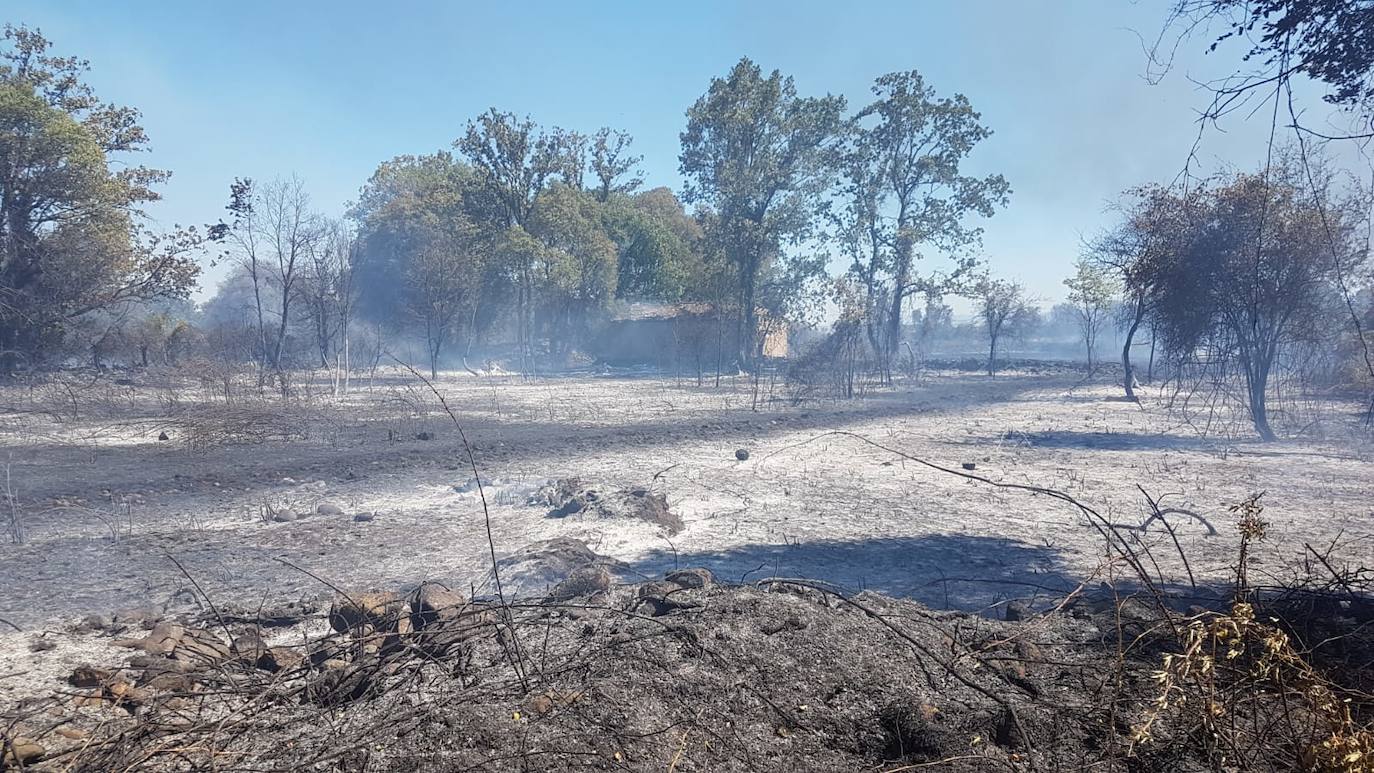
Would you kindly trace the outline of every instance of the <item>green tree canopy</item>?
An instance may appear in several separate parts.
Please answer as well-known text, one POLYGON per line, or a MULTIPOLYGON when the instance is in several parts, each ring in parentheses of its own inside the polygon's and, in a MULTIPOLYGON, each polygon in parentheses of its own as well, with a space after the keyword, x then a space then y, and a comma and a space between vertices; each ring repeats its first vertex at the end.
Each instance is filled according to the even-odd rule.
POLYGON ((687 112, 688 126, 681 136, 680 172, 688 179, 683 199, 708 206, 714 211, 711 239, 737 270, 741 356, 746 362, 755 359, 758 290, 761 277, 770 271, 771 264, 785 256, 785 248, 800 245, 815 236, 833 175, 834 153, 842 133, 845 100, 841 96, 798 97, 793 80, 776 71, 765 76, 759 66, 745 57, 723 78, 713 79, 707 91, 687 112))

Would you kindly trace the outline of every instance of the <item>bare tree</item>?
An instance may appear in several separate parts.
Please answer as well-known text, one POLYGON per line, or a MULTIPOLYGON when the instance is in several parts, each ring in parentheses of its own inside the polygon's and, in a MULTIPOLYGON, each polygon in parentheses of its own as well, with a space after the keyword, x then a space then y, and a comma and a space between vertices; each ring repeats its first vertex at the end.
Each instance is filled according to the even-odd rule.
POLYGON ((322 237, 310 247, 308 261, 298 285, 301 306, 314 334, 321 367, 336 369, 336 384, 342 380, 346 389, 348 365, 348 328, 355 300, 354 274, 356 243, 354 236, 343 222, 335 220, 322 220, 322 237))
POLYGON ((293 178, 275 181, 264 188, 257 206, 261 213, 262 241, 266 244, 270 257, 269 274, 279 293, 278 322, 271 350, 270 363, 280 376, 282 372, 282 354, 289 326, 291 306, 297 285, 306 269, 309 256, 323 237, 324 231, 319 216, 310 209, 310 199, 301 180, 293 178))
MULTIPOLYGON (((1124 314, 1125 336, 1121 354, 1125 395, 1129 400, 1136 401, 1135 386, 1137 381, 1131 355, 1137 333, 1157 312, 1166 267, 1178 253, 1189 232, 1190 200, 1196 196, 1196 191, 1183 195, 1160 186, 1148 185, 1127 191, 1122 205, 1123 219, 1120 224, 1093 240, 1088 246, 1086 259, 1114 275, 1124 288, 1125 300, 1124 314)), ((1156 337, 1151 335, 1152 352, 1156 337)))
POLYGON ((275 181, 259 189, 250 179, 238 179, 232 184, 229 210, 235 218, 224 229, 234 255, 249 277, 252 285, 260 351, 259 386, 264 382, 264 370, 269 367, 277 374, 285 390, 282 355, 291 320, 292 303, 298 296, 299 284, 307 270, 311 254, 325 234, 321 219, 310 207, 310 198, 301 179, 294 177, 275 181), (274 325, 268 325, 268 301, 276 302, 274 325))

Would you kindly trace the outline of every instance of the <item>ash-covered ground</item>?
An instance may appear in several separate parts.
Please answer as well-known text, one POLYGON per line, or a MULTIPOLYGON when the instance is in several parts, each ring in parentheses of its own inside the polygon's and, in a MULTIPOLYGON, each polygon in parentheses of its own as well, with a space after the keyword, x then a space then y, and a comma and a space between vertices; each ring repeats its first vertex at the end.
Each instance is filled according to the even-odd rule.
POLYGON ((318 607, 338 589, 408 589, 437 580, 474 598, 492 597, 491 554, 496 552, 508 597, 539 598, 577 566, 582 546, 611 571, 615 588, 650 580, 678 567, 707 567, 722 584, 748 584, 764 577, 810 578, 847 593, 870 591, 1000 619, 1013 598, 1042 606, 1085 583, 1090 590, 1109 580, 1103 534, 1078 508, 1054 498, 973 479, 1049 488, 1072 495, 1150 551, 1153 573, 1185 603, 1208 604, 1232 577, 1236 542, 1231 506, 1262 490, 1270 532, 1257 551, 1251 582, 1281 581, 1308 559, 1310 544, 1334 562, 1365 563, 1374 552, 1369 444, 1348 430, 1359 407, 1330 403, 1304 439, 1265 444, 1251 440, 1234 413, 1168 410, 1168 393, 1147 392, 1142 405, 1119 400, 1117 387, 1068 369, 1044 366, 988 377, 946 370, 850 401, 799 399, 783 386, 727 377, 719 387, 653 375, 591 375, 538 378, 444 373, 435 383, 470 439, 483 487, 480 495, 457 429, 424 384, 395 372, 355 381, 346 397, 330 397, 327 384, 304 384, 293 401, 244 395, 226 404, 213 385, 180 383, 173 373, 80 384, 6 388, 7 508, 22 526, 23 542, 0 545, 0 639, 0 703, 62 690, 77 665, 115 662, 126 654, 97 632, 146 620, 209 614, 209 602, 258 614, 299 602, 318 607), (86 615, 97 615, 84 635, 66 634, 86 615), (1170 531, 1154 518, 1146 493, 1163 509, 1170 531))

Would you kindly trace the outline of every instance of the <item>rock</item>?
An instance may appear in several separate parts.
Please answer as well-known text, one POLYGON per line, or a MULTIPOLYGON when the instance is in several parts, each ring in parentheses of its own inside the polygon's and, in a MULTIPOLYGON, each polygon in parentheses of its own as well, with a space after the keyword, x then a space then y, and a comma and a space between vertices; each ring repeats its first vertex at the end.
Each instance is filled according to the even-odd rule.
POLYGON ((165 431, 159 432, 158 441, 167 441, 170 439, 168 435, 165 431))
POLYGON ((116 704, 126 704, 134 706, 146 703, 152 696, 152 690, 138 687, 125 678, 117 677, 115 680, 105 686, 105 697, 116 704))
POLYGON ((698 567, 677 570, 670 572, 665 576, 665 580, 679 587, 689 589, 700 589, 714 584, 714 578, 711 572, 705 568, 698 567))
POLYGON ((84 665, 76 667, 68 677, 68 681, 72 686, 85 689, 98 688, 113 680, 115 674, 114 670, 88 665, 84 665))
POLYGON ((39 762, 47 753, 45 748, 36 742, 23 737, 16 737, 5 744, 8 748, 0 768, 19 767, 19 768, 39 762))
POLYGON ((1032 663, 1041 663, 1045 660, 1042 652, 1038 645, 1033 642, 1019 639, 1014 643, 1014 650, 1016 654, 1023 662, 1032 663))
POLYGON ((258 668, 274 673, 293 670, 303 665, 306 659, 305 655, 287 647, 268 647, 257 661, 258 668))
POLYGON ((344 514, 344 509, 338 505, 330 502, 320 502, 316 508, 316 513, 321 515, 330 516, 340 516, 344 514))
POLYGON ((185 634, 185 628, 177 623, 161 622, 154 626, 145 640, 144 650, 150 654, 170 654, 179 645, 185 634))
POLYGON ((679 610, 700 608, 701 604, 688 600, 677 598, 685 588, 681 585, 664 580, 643 583, 637 591, 638 601, 634 608, 637 609, 641 604, 647 606, 651 616, 656 617, 667 615, 679 610))
POLYGON ((140 626, 151 629, 161 615, 154 609, 150 607, 140 607, 136 608, 129 608, 116 611, 113 616, 113 625, 124 627, 140 626))
POLYGON ((136 683, 136 687, 148 690, 153 690, 175 692, 190 692, 195 688, 192 678, 175 666, 158 664, 143 671, 136 683))
POLYGON ((560 583, 577 569, 606 561, 580 540, 569 538, 555 538, 529 543, 512 554, 500 559, 500 576, 504 593, 509 597, 541 595, 549 588, 560 583))
POLYGON ((296 515, 291 509, 283 509, 272 512, 272 521, 282 523, 292 522, 298 519, 296 515))
POLYGON ((186 632, 182 639, 173 652, 173 656, 179 660, 191 663, 214 663, 228 659, 232 654, 230 648, 221 640, 213 634, 207 631, 198 629, 186 632))
POLYGON ((243 662, 256 665, 267 652, 267 646, 256 633, 248 633, 236 637, 231 643, 231 649, 238 658, 243 662))
POLYGON ((375 518, 375 512, 360 512, 353 515, 353 522, 372 522, 375 518))
MULTIPOLYGON (((382 631, 396 631, 401 618, 405 616, 406 602, 395 592, 374 590, 336 596, 329 612, 329 623, 335 631, 360 633, 357 629, 367 626, 382 631)), ((408 619, 405 628, 410 628, 408 619)))
POLYGON ((675 534, 685 528, 681 518, 670 511, 665 495, 642 488, 605 490, 596 486, 583 485, 576 477, 557 481, 552 487, 543 487, 537 492, 536 501, 545 500, 553 508, 547 515, 552 518, 561 518, 576 514, 583 518, 634 519, 646 521, 662 528, 670 534, 675 534))
POLYGON ((750 459, 750 453, 747 449, 739 448, 734 453, 736 459, 740 461, 744 461, 750 459))
POLYGON ((1006 603, 1004 610, 1004 619, 1009 622, 1024 621, 1033 616, 1033 611, 1029 604, 1020 600, 1011 600, 1006 603))
POLYGON ((157 655, 141 655, 130 658, 129 665, 135 668, 158 670, 173 670, 179 673, 189 673, 195 670, 195 666, 187 662, 157 655))
POLYGON ((468 610, 468 601, 463 594, 436 584, 425 584, 416 590, 409 600, 412 624, 415 629, 421 630, 441 622, 448 622, 458 619, 468 610))
POLYGON ((976 469, 976 463, 970 462, 965 462, 961 464, 963 470, 972 471, 976 469))
POLYGON ((147 636, 140 638, 122 638, 113 640, 111 644, 115 646, 142 650, 151 655, 166 655, 171 653, 181 641, 185 631, 180 624, 164 622, 156 624, 147 636))
POLYGON ((547 596, 548 600, 557 601, 565 601, 580 597, 603 593, 611 589, 612 577, 609 571, 603 566, 591 566, 577 569, 570 573, 567 578, 554 587, 547 596))

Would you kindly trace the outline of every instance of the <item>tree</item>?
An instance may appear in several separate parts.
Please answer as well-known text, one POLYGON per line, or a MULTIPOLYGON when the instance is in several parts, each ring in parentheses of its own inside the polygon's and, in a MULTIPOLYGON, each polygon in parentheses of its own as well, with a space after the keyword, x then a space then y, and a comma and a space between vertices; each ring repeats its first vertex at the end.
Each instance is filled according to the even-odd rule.
POLYGON ((293 177, 258 186, 250 179, 237 179, 231 186, 229 209, 234 218, 230 224, 222 224, 222 231, 232 244, 232 253, 252 281, 260 347, 259 386, 263 383, 263 372, 268 366, 277 374, 282 389, 286 389, 283 353, 290 324, 292 304, 298 297, 299 284, 306 271, 309 257, 324 239, 325 231, 320 216, 311 209, 309 196, 302 181, 293 177), (275 323, 269 327, 264 299, 267 285, 273 288, 276 302, 275 323))
POLYGON ((1097 339, 1102 327, 1108 320, 1117 295, 1117 287, 1105 269, 1089 260, 1081 258, 1075 263, 1075 274, 1063 281, 1069 291, 1067 299, 1073 311, 1080 338, 1084 342, 1089 370, 1093 367, 1093 357, 1097 339))
POLYGON ((683 200, 709 206, 714 212, 709 236, 736 269, 740 354, 742 362, 753 363, 757 355, 753 346, 758 326, 757 292, 761 278, 773 263, 786 260, 785 247, 803 243, 814 236, 832 174, 836 146, 842 133, 843 97, 798 98, 793 80, 775 71, 765 77, 757 65, 745 57, 723 78, 714 78, 707 91, 687 112, 688 126, 681 136, 680 171, 687 180, 683 200))
MULTIPOLYGON (((558 128, 542 129, 527 117, 522 118, 492 108, 468 124, 464 135, 453 144, 468 160, 494 204, 495 220, 505 229, 526 229, 539 195, 550 183, 560 178, 580 188, 585 152, 585 138, 558 128)), ((517 331, 522 357, 531 355, 536 274, 534 265, 517 263, 510 266, 517 289, 517 331)), ((505 253, 511 259, 530 254, 525 249, 510 249, 505 253)), ((518 234, 511 234, 517 244, 521 241, 518 234)))
POLYGON ((493 212, 476 171, 444 152, 426 156, 402 156, 382 164, 366 185, 351 215, 359 224, 357 264, 353 280, 359 285, 359 308, 377 322, 392 325, 403 319, 415 320, 424 330, 431 374, 435 376, 445 348, 466 329, 469 341, 476 335, 476 317, 490 289, 490 274, 505 253, 498 255, 498 235, 506 230, 500 223, 484 227, 478 217, 493 212))
POLYGON ((0 55, 0 374, 12 374, 21 356, 35 357, 44 345, 60 339, 66 325, 86 314, 136 300, 186 296, 199 272, 194 257, 205 239, 195 228, 177 229, 166 235, 153 234, 143 225, 141 206, 159 198, 153 187, 167 178, 167 172, 124 164, 120 155, 140 149, 147 140, 135 109, 100 102, 83 78, 89 67, 83 60, 48 55, 49 42, 36 31, 6 25, 0 55))
POLYGON ((1243 372, 1250 418, 1262 440, 1271 441, 1278 437, 1270 426, 1267 405, 1269 383, 1281 350, 1302 340, 1317 340, 1335 325, 1330 300, 1338 296, 1336 278, 1366 257, 1354 233, 1355 221, 1324 187, 1308 188, 1300 159, 1282 152, 1271 167, 1258 174, 1235 174, 1202 192, 1188 240, 1174 261, 1162 266, 1158 315, 1170 352, 1185 358, 1202 349, 1233 359, 1243 372), (1334 265, 1328 256, 1330 237, 1340 254, 1334 265))
POLYGON ((322 223, 322 237, 309 249, 309 258, 298 286, 303 315, 313 331, 321 366, 327 368, 331 366, 331 355, 345 380, 347 369, 348 329, 357 289, 353 277, 356 260, 357 242, 344 222, 325 219, 322 223))
POLYGON ((872 90, 877 100, 859 112, 853 122, 853 139, 846 165, 850 198, 851 236, 857 238, 856 265, 872 295, 881 296, 870 303, 874 316, 870 324, 881 333, 870 335, 886 372, 898 349, 905 298, 920 291, 938 293, 951 289, 949 282, 974 268, 970 249, 980 243, 981 229, 967 225, 969 215, 989 217, 1008 200, 1009 186, 999 174, 979 178, 962 174, 961 165, 977 144, 991 135, 964 95, 939 99, 917 71, 893 72, 877 79, 872 90), (954 276, 919 278, 913 269, 922 245, 955 258, 954 276))
POLYGON ((1024 286, 1019 283, 1003 279, 995 279, 985 276, 978 280, 972 288, 978 316, 989 341, 988 376, 995 376, 998 345, 1007 338, 1027 335, 1039 322, 1038 310, 1026 299, 1024 286))
POLYGON ((617 265, 616 297, 625 299, 675 301, 688 297, 699 299, 699 284, 706 270, 702 248, 703 231, 699 223, 686 213, 681 203, 669 189, 660 187, 635 195, 613 194, 600 208, 605 233, 615 244, 618 252, 617 265))
MULTIPOLYGON (((1206 117, 1216 118, 1240 105, 1247 94, 1258 89, 1270 91, 1278 84, 1284 92, 1293 75, 1302 74, 1328 87, 1324 100, 1361 114, 1364 127, 1357 129, 1349 139, 1374 137, 1374 65, 1374 11, 1367 0, 1176 0, 1168 24, 1183 22, 1182 39, 1191 30, 1213 20, 1223 20, 1226 30, 1213 40, 1208 50, 1215 51, 1228 39, 1243 40, 1246 45, 1244 59, 1253 70, 1228 80, 1215 90, 1216 98, 1206 117)), ((1295 114, 1293 127, 1310 134, 1316 133, 1301 127, 1295 114)))
POLYGON ((614 297, 617 278, 617 246, 603 231, 598 204, 592 195, 568 185, 557 184, 540 195, 530 220, 528 234, 540 242, 540 248, 535 252, 538 280, 540 322, 552 354, 563 357, 586 334, 592 314, 606 305, 614 297))
POLYGON ((632 156, 628 154, 628 149, 633 140, 627 132, 602 127, 593 138, 591 161, 591 168, 599 183, 597 190, 598 201, 606 202, 613 193, 631 193, 643 183, 642 176, 633 170, 642 161, 642 156, 632 156))
POLYGON ((1184 247, 1192 228, 1191 219, 1197 215, 1191 201, 1197 196, 1196 190, 1184 195, 1159 186, 1141 186, 1127 192, 1120 207, 1123 214, 1122 223, 1090 242, 1086 259, 1114 276, 1124 289, 1125 336, 1121 354, 1125 395, 1129 400, 1136 401, 1135 386, 1137 382, 1131 356, 1136 337, 1142 326, 1158 312, 1163 282, 1184 247))
POLYGON ((425 333, 431 378, 437 377, 438 366, 444 349, 477 302, 476 298, 479 288, 478 263, 467 250, 465 240, 448 238, 442 233, 417 245, 404 276, 411 313, 422 323, 425 333))

